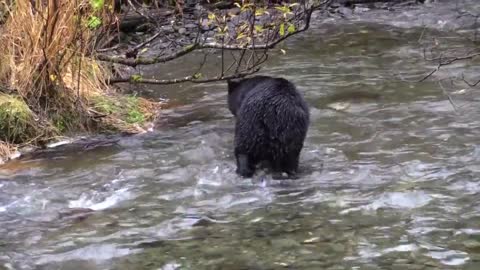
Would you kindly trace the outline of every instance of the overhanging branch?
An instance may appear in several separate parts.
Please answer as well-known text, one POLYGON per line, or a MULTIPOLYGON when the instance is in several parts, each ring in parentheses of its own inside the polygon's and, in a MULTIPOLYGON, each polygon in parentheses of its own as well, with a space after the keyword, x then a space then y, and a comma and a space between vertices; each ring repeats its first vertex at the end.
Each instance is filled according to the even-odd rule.
MULTIPOLYGON (((149 65, 168 62, 197 50, 205 49, 226 50, 265 50, 274 48, 278 44, 286 39, 303 32, 309 29, 312 15, 314 11, 320 9, 332 1, 330 0, 326 0, 316 6, 312 6, 304 11, 305 18, 304 19, 304 24, 302 28, 292 32, 289 32, 282 36, 270 42, 263 44, 257 44, 253 43, 250 45, 228 45, 215 42, 203 43, 203 44, 199 42, 198 36, 194 43, 180 50, 170 54, 145 58, 141 57, 135 58, 127 58, 119 56, 114 56, 100 53, 95 55, 98 60, 103 61, 120 64, 133 67, 140 65, 149 65)), ((158 34, 154 37, 158 36, 158 34)))
POLYGON ((96 54, 96 58, 101 61, 105 61, 113 63, 121 64, 133 67, 140 65, 149 65, 159 63, 163 63, 174 60, 187 54, 197 49, 199 44, 193 44, 179 51, 164 56, 160 56, 149 58, 143 58, 141 57, 133 59, 127 59, 123 57, 106 55, 104 54, 96 54))
POLYGON ((132 83, 151 84, 162 85, 167 85, 181 83, 185 82, 198 83, 204 83, 218 81, 222 80, 226 80, 244 77, 255 73, 259 71, 261 67, 256 67, 258 68, 244 70, 235 74, 224 76, 226 75, 222 75, 208 78, 200 79, 193 75, 175 79, 166 79, 162 80, 146 78, 139 78, 134 75, 128 77, 122 78, 116 78, 110 79, 107 83, 111 84, 118 83, 123 83, 127 82, 132 83))

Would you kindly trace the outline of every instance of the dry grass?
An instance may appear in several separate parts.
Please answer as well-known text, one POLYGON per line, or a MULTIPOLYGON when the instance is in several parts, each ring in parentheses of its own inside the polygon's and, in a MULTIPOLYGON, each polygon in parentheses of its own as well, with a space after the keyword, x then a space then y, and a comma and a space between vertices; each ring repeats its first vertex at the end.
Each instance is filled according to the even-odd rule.
MULTIPOLYGON (((7 14, 7 20, 0 27, 0 46, 2 50, 0 57, 0 92, 8 92, 9 96, 0 96, 0 104, 17 105, 22 113, 10 114, 11 109, 0 110, 0 116, 9 121, 0 126, 0 142, 13 143, 36 143, 47 140, 57 135, 72 132, 103 130, 102 121, 97 118, 99 111, 95 110, 97 97, 103 97, 102 100, 115 99, 119 96, 113 94, 105 82, 109 73, 105 68, 90 57, 96 37, 95 31, 88 27, 89 16, 94 15, 106 21, 109 14, 108 3, 113 4, 113 0, 105 0, 105 8, 94 11, 88 0, 48 0, 30 1, 15 1, 15 5, 2 5, 2 11, 7 14), (11 91, 4 91, 7 87, 11 91)), ((0 157, 8 152, 2 143, 0 151, 0 157)), ((130 124, 128 120, 120 119, 121 125, 130 124)))
POLYGON ((85 27, 85 20, 80 15, 89 6, 87 1, 63 0, 49 0, 47 1, 17 1, 14 9, 10 11, 9 19, 6 24, 0 46, 6 49, 3 61, 8 68, 0 73, 0 80, 5 81, 23 97, 36 113, 43 115, 51 114, 53 110, 82 113, 86 111, 85 100, 91 92, 106 89, 104 74, 104 70, 86 57, 91 49, 90 42, 92 33, 85 27))
POLYGON ((7 161, 7 157, 10 157, 13 153, 15 151, 15 147, 11 144, 0 141, 0 165, 7 161))

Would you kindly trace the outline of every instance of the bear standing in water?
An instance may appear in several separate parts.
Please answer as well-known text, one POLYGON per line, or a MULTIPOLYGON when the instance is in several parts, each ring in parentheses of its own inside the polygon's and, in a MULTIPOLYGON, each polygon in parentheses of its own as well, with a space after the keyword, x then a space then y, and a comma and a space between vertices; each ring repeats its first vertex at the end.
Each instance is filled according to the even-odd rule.
POLYGON ((278 178, 278 174, 285 172, 289 177, 294 178, 298 170, 299 158, 309 125, 309 110, 306 102, 293 84, 286 79, 263 76, 255 76, 250 78, 228 81, 228 105, 231 112, 236 118, 234 149, 237 165, 236 173, 246 178, 253 176, 256 164, 263 161, 268 161, 274 174, 274 178, 278 178))

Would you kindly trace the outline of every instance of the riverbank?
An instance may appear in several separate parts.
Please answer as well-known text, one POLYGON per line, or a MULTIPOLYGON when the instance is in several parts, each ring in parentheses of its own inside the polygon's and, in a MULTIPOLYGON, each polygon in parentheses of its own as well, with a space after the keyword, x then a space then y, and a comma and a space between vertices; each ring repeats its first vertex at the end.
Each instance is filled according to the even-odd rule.
POLYGON ((107 84, 107 79, 112 75, 107 66, 91 57, 97 41, 97 36, 104 30, 93 26, 89 20, 96 18, 108 26, 112 15, 103 7, 87 6, 77 6, 75 1, 57 6, 55 1, 41 2, 18 1, 9 5, 2 5, 2 19, 0 26, 1 34, 0 45, 5 49, 0 57, 0 164, 32 150, 46 148, 49 144, 64 140, 65 137, 103 133, 132 134, 143 132, 158 115, 162 103, 143 98, 107 84), (77 12, 81 8, 85 8, 86 15, 77 12))

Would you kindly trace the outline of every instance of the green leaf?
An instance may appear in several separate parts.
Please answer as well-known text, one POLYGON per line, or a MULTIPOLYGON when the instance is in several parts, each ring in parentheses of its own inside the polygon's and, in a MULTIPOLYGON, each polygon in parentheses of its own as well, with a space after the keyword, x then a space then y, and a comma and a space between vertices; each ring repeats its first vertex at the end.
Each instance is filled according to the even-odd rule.
POLYGON ((255 25, 255 30, 259 33, 263 32, 264 28, 263 30, 263 26, 259 25, 255 25))
POLYGON ((238 40, 244 38, 246 35, 244 33, 240 33, 237 37, 236 39, 238 40))
POLYGON ((290 8, 287 6, 278 6, 274 8, 280 11, 284 14, 285 14, 290 12, 290 8))
POLYGON ((202 76, 202 74, 200 73, 195 73, 193 76, 194 79, 200 79, 202 76))
POLYGON ((287 32, 290 33, 291 33, 295 32, 296 28, 295 30, 295 25, 294 24, 290 24, 288 28, 287 27, 287 32))
POLYGON ((141 75, 136 74, 131 76, 131 81, 136 82, 137 82, 141 81, 142 77, 141 75))
POLYGON ((91 29, 97 29, 102 23, 101 19, 99 17, 95 16, 90 16, 87 22, 87 27, 91 29))
POLYGON ((257 8, 255 11, 255 16, 261 16, 265 14, 266 13, 266 9, 262 8, 257 8))
POLYGON ((285 24, 283 23, 279 25, 281 26, 280 27, 279 32, 281 36, 284 36, 285 34, 285 24))
POLYGON ((102 9, 104 5, 104 0, 90 0, 90 4, 92 8, 96 11, 98 11, 102 9))
POLYGON ((214 13, 209 13, 208 15, 208 19, 213 21, 216 17, 214 13))

